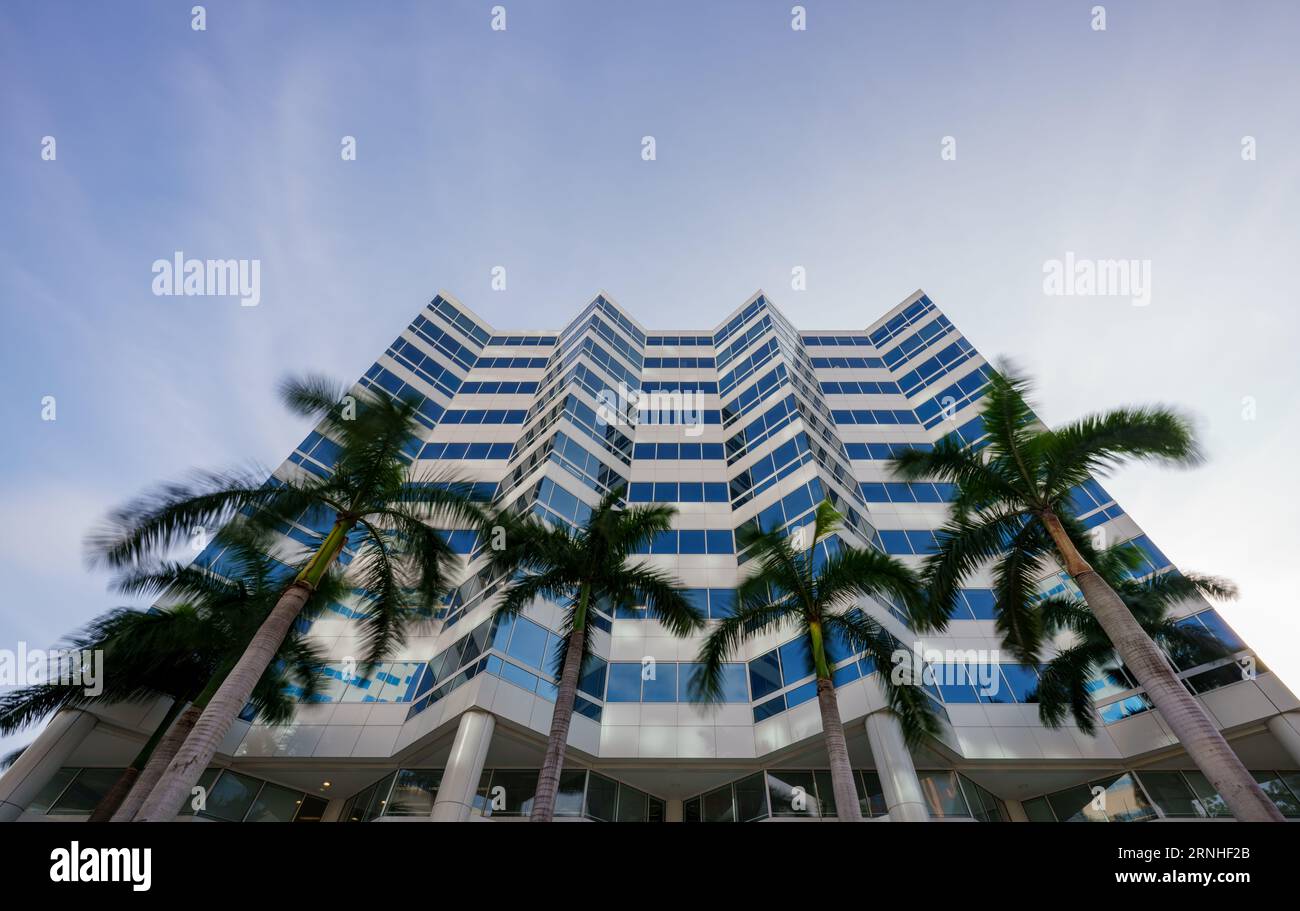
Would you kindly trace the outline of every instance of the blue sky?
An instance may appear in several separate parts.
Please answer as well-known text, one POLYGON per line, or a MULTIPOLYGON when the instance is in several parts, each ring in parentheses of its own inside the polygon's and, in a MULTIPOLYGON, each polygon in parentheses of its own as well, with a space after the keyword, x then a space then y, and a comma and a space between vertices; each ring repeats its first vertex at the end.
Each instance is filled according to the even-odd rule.
POLYGON ((1296 539, 1286 454, 1300 444, 1294 263, 1297 249, 1300 13, 1292 3, 1107 3, 1106 31, 1091 28, 1091 3, 807 3, 807 31, 790 29, 790 2, 609 4, 506 1, 507 30, 490 29, 491 3, 207 3, 207 30, 194 32, 186 3, 5 3, 0 16, 0 341, 6 385, 3 407, 0 648, 47 644, 117 601, 81 563, 80 537, 98 515, 150 483, 198 466, 279 462, 307 429, 282 413, 270 391, 283 374, 312 368, 355 379, 440 287, 499 327, 558 328, 601 288, 651 328, 710 328, 760 287, 802 328, 861 327, 922 286, 986 355, 1010 355, 1039 378, 1043 416, 1051 423, 1122 403, 1165 400, 1196 414, 1211 460, 1192 473, 1134 468, 1105 484, 1176 564, 1238 580, 1244 597, 1222 612, 1293 686, 1300 683, 1300 620, 1289 575, 1296 539), (153 296, 151 263, 178 250, 203 258, 259 258, 261 305, 242 309, 233 298, 153 296), (1150 260, 1152 301, 1044 295, 1043 264, 1065 256, 1150 260), (340 139, 356 136, 357 160, 341 160, 340 139), (508 290, 491 290, 491 268, 506 267, 508 290), (45 395, 57 397, 57 421, 40 420, 45 395), (790 289, 792 267, 807 269, 807 291, 790 289), (1242 160, 1242 136, 1256 137, 1257 160, 1242 160), (644 135, 656 137, 656 161, 641 160, 644 135), (41 160, 42 137, 56 138, 57 159, 41 160), (943 136, 956 138, 956 160, 940 158, 943 136), (1256 400, 1256 419, 1242 419, 1245 396, 1256 400))

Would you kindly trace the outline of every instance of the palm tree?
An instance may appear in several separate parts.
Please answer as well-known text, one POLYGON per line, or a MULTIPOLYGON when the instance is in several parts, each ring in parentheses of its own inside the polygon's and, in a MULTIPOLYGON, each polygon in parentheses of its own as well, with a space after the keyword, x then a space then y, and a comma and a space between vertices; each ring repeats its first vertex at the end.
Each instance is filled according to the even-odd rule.
POLYGON ((261 472, 204 473, 187 482, 164 486, 117 510, 88 542, 91 559, 115 567, 129 567, 176 547, 197 529, 219 528, 241 513, 269 526, 297 520, 309 528, 330 528, 311 549, 305 566, 281 592, 274 606, 207 705, 190 734, 137 814, 138 822, 170 819, 201 775, 310 598, 347 547, 357 555, 348 569, 366 608, 361 620, 366 663, 375 662, 404 639, 406 622, 440 597, 459 558, 437 524, 478 524, 482 515, 468 487, 430 474, 414 475, 410 451, 418 443, 417 400, 348 390, 319 377, 285 381, 280 396, 293 412, 318 420, 317 430, 336 444, 338 452, 327 478, 312 474, 267 480, 261 472))
POLYGON ((623 491, 621 487, 606 494, 582 527, 548 526, 527 515, 501 515, 494 520, 505 532, 500 550, 492 551, 492 564, 498 574, 515 574, 494 614, 498 617, 513 617, 539 597, 564 605, 563 638, 554 657, 559 682, 550 732, 530 817, 535 823, 552 821, 580 674, 590 650, 588 630, 591 609, 596 605, 623 606, 644 605, 650 617, 658 620, 673 634, 681 637, 703 626, 704 618, 686 598, 677 581, 665 573, 629 559, 657 535, 670 529, 673 508, 656 504, 628 508, 620 507, 623 491))
POLYGON ((1281 815, 1237 757, 1196 699, 1185 689, 1165 657, 1111 585, 1093 568, 1098 557, 1083 526, 1070 515, 1068 501, 1074 487, 1133 459, 1186 467, 1200 462, 1200 452, 1188 420, 1165 406, 1125 408, 1083 418, 1052 431, 1039 424, 1028 401, 1030 382, 1008 370, 992 373, 981 415, 988 442, 976 450, 946 437, 928 451, 910 449, 891 463, 896 475, 908 480, 938 479, 957 486, 949 520, 937 534, 938 550, 926 560, 929 595, 921 629, 943 629, 955 608, 961 582, 986 563, 995 562, 996 625, 1006 644, 1024 664, 1037 664, 1043 635, 1042 617, 1034 608, 1038 580, 1050 567, 1054 556, 1082 592, 1087 605, 1128 669, 1133 673, 1198 768, 1217 789, 1238 820, 1281 821, 1281 815))
MULTIPOLYGON (((0 696, 0 734, 12 734, 62 709, 98 703, 139 702, 168 697, 171 705, 149 738, 90 815, 91 822, 129 819, 187 734, 207 701, 273 604, 276 588, 271 562, 249 542, 231 543, 222 568, 239 572, 230 580, 201 567, 169 564, 149 572, 131 575, 115 585, 120 592, 146 593, 158 590, 185 595, 185 601, 143 611, 121 607, 100 615, 61 646, 79 652, 100 652, 111 673, 104 675, 104 690, 92 698, 79 688, 50 684, 30 685, 0 696), (174 744, 169 753, 161 744, 174 744)), ((293 702, 285 694, 286 687, 297 686, 305 699, 317 690, 316 670, 324 659, 295 631, 286 640, 276 661, 256 686, 250 700, 258 719, 268 724, 284 723, 293 712, 293 702)))
MULTIPOLYGON (((1095 733, 1097 715, 1087 686, 1100 676, 1124 688, 1131 686, 1117 662, 1113 645, 1085 603, 1067 592, 1038 602, 1045 635, 1051 637, 1063 633, 1071 635, 1072 644, 1058 651, 1040 670, 1040 684, 1028 697, 1038 702, 1040 719, 1049 727, 1060 727, 1069 715, 1084 734, 1095 733)), ((1132 544, 1121 544, 1100 553, 1094 568, 1109 582, 1149 637, 1179 665, 1189 667, 1228 656, 1229 651, 1206 630, 1181 624, 1170 615, 1172 607, 1196 596, 1222 600, 1236 598, 1236 587, 1227 580, 1199 574, 1171 571, 1138 580, 1131 573, 1139 568, 1141 559, 1132 544)))
POLYGON ((837 538, 839 546, 820 554, 817 547, 835 536, 843 519, 828 500, 818 505, 810 536, 803 527, 790 534, 751 526, 742 530, 739 543, 757 562, 757 569, 738 586, 735 613, 721 621, 704 642, 698 659, 703 665, 693 685, 698 698, 717 702, 722 692, 724 664, 743 641, 790 622, 810 639, 818 701, 829 762, 837 816, 843 822, 862 819, 833 682, 833 661, 828 656, 828 643, 837 643, 851 653, 864 652, 874 660, 880 682, 910 744, 939 732, 939 724, 921 687, 894 682, 890 673, 899 642, 857 605, 864 596, 902 602, 910 611, 919 608, 920 588, 916 575, 903 563, 876 550, 850 548, 837 538))
MULTIPOLYGON (((168 728, 166 718, 131 765, 141 770, 134 784, 119 796, 120 780, 91 815, 91 822, 108 813, 112 821, 132 821, 197 722, 205 708, 279 598, 288 568, 268 556, 270 540, 264 529, 237 522, 225 528, 214 543, 214 552, 219 552, 220 573, 206 566, 164 563, 158 568, 126 575, 114 585, 119 592, 138 595, 159 595, 185 599, 184 607, 196 606, 198 623, 189 629, 190 636, 152 644, 142 639, 138 647, 142 655, 165 654, 170 645, 180 650, 189 645, 195 659, 205 660, 204 682, 196 695, 175 699, 168 714, 179 712, 168 728)), ((288 722, 294 710, 294 701, 287 698, 286 689, 291 686, 298 690, 298 701, 310 701, 318 689, 317 670, 324 660, 295 624, 286 637, 274 659, 249 698, 258 720, 272 725, 288 722)), ((313 614, 318 607, 346 594, 341 574, 332 572, 323 577, 304 610, 313 614)))

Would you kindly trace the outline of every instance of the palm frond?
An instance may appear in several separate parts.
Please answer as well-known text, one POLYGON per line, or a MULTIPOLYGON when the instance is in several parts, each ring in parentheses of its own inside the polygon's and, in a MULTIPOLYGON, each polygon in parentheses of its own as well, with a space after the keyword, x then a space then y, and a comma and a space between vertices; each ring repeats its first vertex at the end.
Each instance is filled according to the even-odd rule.
POLYGON ((106 521, 87 535, 87 560, 92 564, 119 568, 138 563, 153 555, 164 554, 186 541, 199 530, 215 531, 241 512, 269 510, 276 512, 275 505, 283 496, 282 487, 265 484, 267 472, 252 470, 195 473, 189 481, 162 485, 111 513, 106 521))
POLYGON ((1095 474, 1104 474, 1129 461, 1153 461, 1174 466, 1189 467, 1200 463, 1204 459, 1190 420, 1175 409, 1163 406, 1118 408, 1104 413, 1088 416, 1042 434, 1042 448, 1049 467, 1045 486, 1051 494, 1063 493, 1095 474))
POLYGON ((703 627, 705 619, 694 605, 689 602, 677 582, 668 573, 646 566, 626 567, 623 572, 614 577, 614 585, 605 588, 613 603, 644 605, 650 617, 657 620, 676 636, 685 636, 703 627))
POLYGON ((1113 658, 1113 649, 1108 641, 1081 643, 1062 650, 1039 670, 1039 683, 1035 691, 1029 694, 1029 699, 1038 701, 1040 721, 1049 728, 1058 728, 1071 716, 1083 734, 1094 735, 1096 728, 1097 714, 1087 685, 1106 661, 1113 658))
POLYGON ((1004 642, 1021 663, 1037 665, 1042 644, 1042 616, 1036 608, 1038 597, 1038 581, 1045 568, 1050 545, 1039 526, 1034 524, 1025 526, 1015 535, 1001 559, 996 563, 993 574, 993 588, 995 600, 995 628, 1004 642))
POLYGON ((860 610, 850 610, 837 614, 827 615, 824 619, 828 634, 840 636, 852 652, 860 652, 873 663, 878 673, 878 678, 891 710, 898 719, 907 743, 912 746, 918 745, 928 737, 938 736, 943 728, 933 703, 920 684, 912 679, 900 680, 895 678, 894 671, 902 645, 878 623, 860 610))
POLYGON ((690 683, 690 696, 693 701, 715 703, 721 700, 724 689, 724 665, 744 640, 773 628, 789 619, 797 619, 801 622, 805 619, 801 605, 789 598, 770 601, 765 598, 755 598, 747 601, 740 599, 733 613, 720 621, 705 639, 697 659, 701 667, 690 683))
POLYGON ((983 566, 999 557, 1009 543, 1024 527, 1024 519, 1018 510, 1009 509, 982 515, 977 518, 952 518, 936 531, 937 551, 924 559, 922 570, 926 588, 926 599, 912 620, 918 632, 943 631, 957 606, 960 590, 966 580, 983 566))
POLYGON ((900 560, 872 549, 852 548, 845 546, 830 556, 823 565, 816 581, 816 601, 827 609, 855 605, 860 597, 873 597, 888 603, 900 603, 909 615, 923 614, 925 607, 917 574, 900 560))

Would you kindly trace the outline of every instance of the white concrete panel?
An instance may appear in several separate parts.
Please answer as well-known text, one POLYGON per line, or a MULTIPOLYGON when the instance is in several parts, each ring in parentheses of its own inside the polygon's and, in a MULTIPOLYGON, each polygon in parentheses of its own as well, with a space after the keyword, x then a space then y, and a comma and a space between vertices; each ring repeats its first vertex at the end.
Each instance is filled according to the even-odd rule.
POLYGON ((531 729, 548 737, 555 706, 546 699, 535 699, 533 712, 528 724, 531 729))
POLYGON ((333 705, 333 710, 328 720, 330 723, 341 724, 365 724, 368 720, 374 703, 338 703, 333 705))
POLYGON ((1067 728, 1079 748, 1083 758, 1094 759, 1120 759, 1120 751, 1114 740, 1110 736, 1108 730, 1098 722, 1098 730, 1095 736, 1086 735, 1074 727, 1067 728))
POLYGON ((1275 705, 1261 689, 1252 681, 1244 681, 1209 692, 1200 697, 1203 705, 1215 717, 1222 728, 1230 728, 1267 718, 1277 712, 1275 705))
POLYGON ((675 726, 678 722, 678 703, 640 703, 640 724, 650 726, 675 726))
POLYGON ((327 724, 331 723, 336 710, 342 704, 336 703, 313 703, 309 704, 301 704, 295 707, 292 721, 301 724, 327 724))
POLYGON ((502 680, 502 684, 497 687, 491 708, 493 713, 502 718, 523 725, 528 725, 533 713, 537 697, 533 694, 502 680))
POLYGON ((1009 759, 1042 759, 1044 754, 1031 729, 1025 727, 1018 726, 1014 727, 994 727, 994 733, 1002 747, 1005 756, 1009 759))
POLYGON ((815 699, 801 704, 786 712, 790 734, 792 741, 799 741, 822 733, 822 725, 819 706, 815 699))
POLYGON ((1140 715, 1131 717, 1107 726, 1106 730, 1121 755, 1125 757, 1134 756, 1171 745, 1175 740, 1165 729, 1152 710, 1140 715))
POLYGON ((677 726, 643 726, 639 728, 638 755, 642 758, 677 758, 677 726))
POLYGON ((687 725, 677 726, 677 757, 682 758, 713 758, 717 756, 716 729, 711 726, 687 725))
POLYGON ((778 750, 782 749, 792 743, 794 739, 791 735, 787 716, 787 712, 765 720, 754 726, 754 737, 756 753, 760 756, 778 750))
POLYGON ((1028 728, 1042 753, 1045 758, 1052 759, 1083 759, 1083 754, 1075 737, 1069 729, 1060 729, 1054 730, 1041 727, 1028 728))
POLYGON ((352 756, 356 757, 379 758, 385 758, 393 755, 397 750, 397 738, 404 729, 391 726, 380 726, 372 727, 366 726, 361 732, 353 749, 352 756))
POLYGON ((230 756, 235 754, 246 735, 252 727, 249 722, 236 719, 218 749, 218 754, 230 756))
POLYGON ((602 726, 600 734, 600 753, 601 757, 618 758, 633 758, 639 756, 639 728, 631 726, 612 727, 602 726))
POLYGON ((753 726, 719 726, 715 728, 716 757, 720 759, 725 758, 752 758, 757 756, 753 726))
POLYGON ((371 711, 366 721, 366 725, 400 725, 405 723, 411 707, 410 703, 380 703, 372 705, 371 711))
POLYGON ((1002 759, 1007 758, 1004 750, 993 729, 987 726, 965 727, 954 725, 953 732, 960 746, 962 755, 968 759, 1002 759))
POLYGON ((575 714, 571 721, 568 739, 569 746, 592 755, 598 755, 600 747, 601 725, 587 717, 575 714))
POLYGON ((365 727, 357 725, 325 725, 313 753, 315 757, 344 757, 351 756, 358 739, 365 727))

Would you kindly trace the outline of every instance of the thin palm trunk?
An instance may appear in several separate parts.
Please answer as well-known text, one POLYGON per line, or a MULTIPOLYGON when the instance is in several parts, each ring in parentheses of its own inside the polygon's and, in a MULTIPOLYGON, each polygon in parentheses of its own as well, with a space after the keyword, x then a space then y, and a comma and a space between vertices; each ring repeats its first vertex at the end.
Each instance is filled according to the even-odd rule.
POLYGON ((132 821, 189 735, 203 710, 202 705, 190 704, 175 720, 146 763, 129 792, 111 817, 111 822, 127 822, 132 821))
POLYGON ((841 821, 860 821, 862 817, 859 800, 848 753, 844 731, 839 712, 832 679, 818 677, 816 686, 826 748, 827 752, 837 817, 841 821))
POLYGON ((839 712, 830 665, 826 657, 823 625, 820 620, 812 620, 808 625, 815 670, 817 676, 816 687, 825 743, 827 751, 837 816, 840 821, 860 821, 862 817, 842 723, 839 712))
POLYGON ((151 822, 172 820, 211 761, 238 715, 247 703, 258 681, 269 667, 285 638, 311 595, 312 584, 300 578, 287 588, 198 719, 191 733, 167 767, 161 779, 138 812, 135 821, 151 822))
MULTIPOLYGON (((574 707, 582 661, 585 630, 575 622, 566 651, 545 755, 538 779, 530 822, 549 822, 553 819, 556 799, 574 707)), ((586 596, 585 591, 581 600, 585 608, 586 596)))
POLYGON ((88 818, 88 822, 108 822, 125 799, 138 779, 141 771, 147 764, 156 748, 184 706, 185 700, 180 698, 174 698, 167 711, 140 751, 93 810, 88 818))
POLYGON ((1242 763, 1198 701, 1181 683, 1165 656, 1141 627, 1120 597, 1079 553, 1055 514, 1047 510, 1041 518, 1064 561, 1066 570, 1083 592, 1085 601, 1110 640, 1123 663, 1133 674, 1198 769, 1205 775, 1239 821, 1284 821, 1283 816, 1242 763))
POLYGON ((302 571, 281 596, 199 717, 192 731, 137 814, 135 821, 151 822, 171 820, 213 758, 238 715, 248 702, 257 683, 270 665, 292 627, 320 581, 343 549, 347 535, 355 525, 355 520, 340 518, 302 571))
POLYGON ((113 822, 128 822, 133 820, 194 727, 207 704, 229 672, 231 665, 228 661, 223 664, 175 722, 149 759, 137 781, 119 809, 111 816, 113 822))

